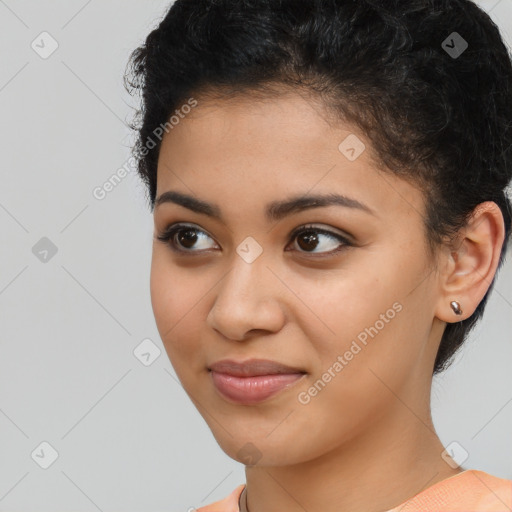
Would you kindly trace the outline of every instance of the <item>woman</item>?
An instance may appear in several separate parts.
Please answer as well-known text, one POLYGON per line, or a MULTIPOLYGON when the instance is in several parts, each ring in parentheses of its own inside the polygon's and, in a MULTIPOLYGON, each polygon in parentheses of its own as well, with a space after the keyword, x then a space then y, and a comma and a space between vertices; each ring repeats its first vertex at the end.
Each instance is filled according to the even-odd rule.
POLYGON ((160 336, 179 379, 225 453, 246 465, 246 481, 224 499, 198 509, 202 512, 341 511, 499 511, 512 508, 512 482, 480 471, 462 467, 454 460, 466 451, 458 442, 444 448, 434 429, 429 408, 432 377, 446 368, 483 312, 497 272, 503 263, 512 225, 511 205, 505 190, 511 179, 512 113, 512 65, 507 49, 490 17, 468 0, 177 0, 157 27, 131 57, 127 88, 140 90, 144 98, 135 152, 154 218, 155 232, 150 286, 153 309, 160 336))

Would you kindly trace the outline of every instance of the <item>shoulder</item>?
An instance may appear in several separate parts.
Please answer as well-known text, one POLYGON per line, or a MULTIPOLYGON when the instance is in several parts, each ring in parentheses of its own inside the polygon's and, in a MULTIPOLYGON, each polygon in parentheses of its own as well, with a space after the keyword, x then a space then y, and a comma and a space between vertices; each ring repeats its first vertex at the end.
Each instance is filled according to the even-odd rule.
POLYGON ((198 508, 196 512, 239 512, 239 508, 238 504, 240 496, 246 484, 240 484, 225 498, 205 506, 198 508))
POLYGON ((459 474, 439 482, 423 491, 398 507, 387 512, 416 512, 420 510, 426 512, 459 512, 463 510, 469 512, 510 512, 512 508, 512 480, 505 479, 497 477, 483 471, 469 469, 459 474))
POLYGON ((476 510, 495 512, 508 511, 512 510, 512 480, 504 479, 479 470, 469 470, 467 478, 467 491, 474 499, 476 510))

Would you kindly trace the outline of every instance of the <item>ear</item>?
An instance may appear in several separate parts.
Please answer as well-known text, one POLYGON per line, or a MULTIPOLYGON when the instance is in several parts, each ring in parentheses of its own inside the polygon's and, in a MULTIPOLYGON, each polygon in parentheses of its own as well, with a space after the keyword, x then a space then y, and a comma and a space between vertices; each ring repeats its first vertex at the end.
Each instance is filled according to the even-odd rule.
POLYGON ((505 235, 504 219, 500 209, 495 202, 488 201, 478 205, 474 210, 472 215, 466 226, 459 233, 455 247, 451 245, 443 254, 443 270, 440 276, 440 288, 439 300, 436 306, 435 315, 441 320, 449 323, 462 321, 472 315, 490 287, 497 269, 505 235), (454 300, 460 304, 462 314, 456 315, 450 304, 454 300))

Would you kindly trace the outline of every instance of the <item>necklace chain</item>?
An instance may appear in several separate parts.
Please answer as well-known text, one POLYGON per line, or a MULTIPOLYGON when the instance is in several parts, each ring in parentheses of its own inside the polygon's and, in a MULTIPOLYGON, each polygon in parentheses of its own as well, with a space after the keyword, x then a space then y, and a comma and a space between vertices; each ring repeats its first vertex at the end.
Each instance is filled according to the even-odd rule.
POLYGON ((248 512, 247 504, 246 489, 246 485, 243 489, 239 499, 239 508, 240 512, 248 512))

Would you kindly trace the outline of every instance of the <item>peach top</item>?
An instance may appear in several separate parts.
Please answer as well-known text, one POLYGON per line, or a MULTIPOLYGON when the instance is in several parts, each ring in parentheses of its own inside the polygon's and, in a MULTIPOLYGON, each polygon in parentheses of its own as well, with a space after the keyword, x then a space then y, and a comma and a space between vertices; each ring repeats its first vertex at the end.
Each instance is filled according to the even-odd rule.
MULTIPOLYGON (((512 512, 512 480, 503 479, 478 470, 469 469, 436 483, 394 508, 385 512, 512 512)), ((242 512, 246 507, 239 508, 239 499, 246 484, 240 484, 225 498, 197 509, 197 512, 242 512)))

